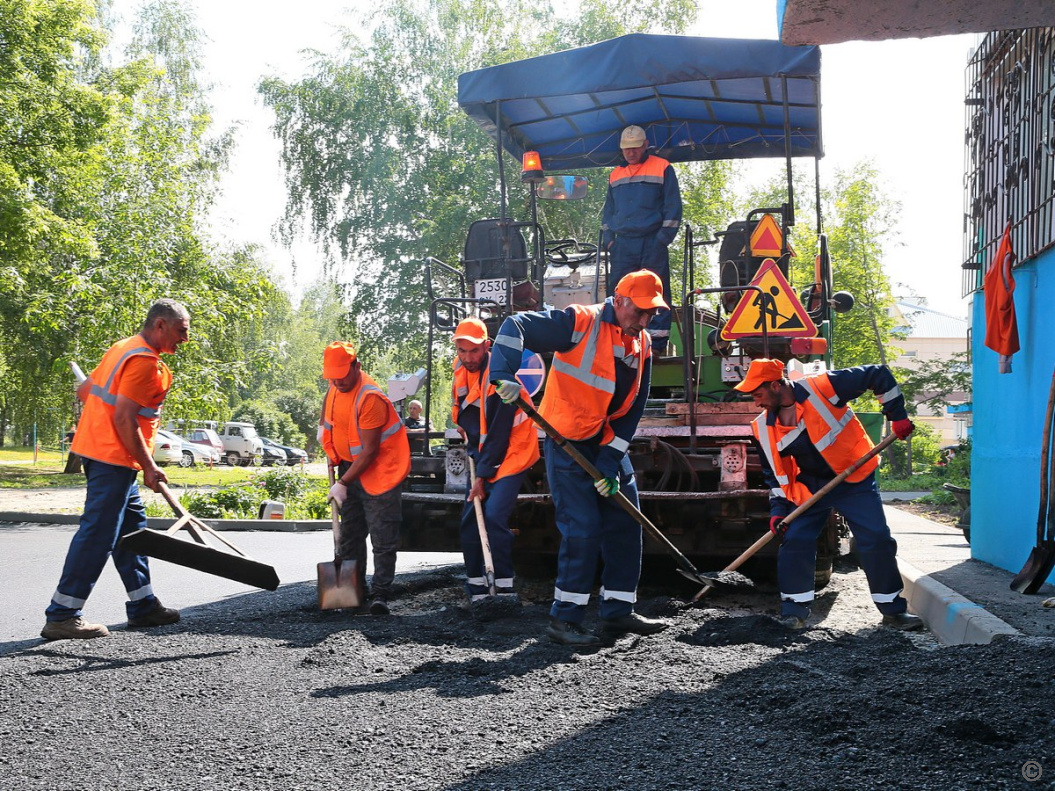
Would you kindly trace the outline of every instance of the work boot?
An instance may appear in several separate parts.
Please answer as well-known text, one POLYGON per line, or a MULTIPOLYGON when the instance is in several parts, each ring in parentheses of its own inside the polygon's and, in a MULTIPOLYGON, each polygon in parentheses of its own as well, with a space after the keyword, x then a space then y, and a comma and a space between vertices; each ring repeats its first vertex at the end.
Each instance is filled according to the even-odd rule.
POLYGON ((902 631, 916 631, 924 628, 924 621, 919 617, 902 611, 901 613, 889 614, 883 616, 881 623, 884 626, 896 629, 902 631))
POLYGON ((613 636, 629 633, 641 635, 648 635, 657 633, 669 628, 671 622, 661 619, 651 619, 634 612, 620 617, 611 619, 604 619, 602 629, 605 634, 613 636))
POLYGON ((371 615, 378 616, 390 615, 390 608, 387 600, 384 596, 376 595, 369 599, 368 610, 371 615))
POLYGON ((546 633, 551 641, 575 648, 588 648, 600 646, 601 641, 597 636, 579 624, 561 620, 556 618, 551 618, 546 633))
POLYGON ((81 615, 73 618, 57 621, 47 621, 41 632, 41 637, 48 640, 71 639, 90 639, 109 636, 109 631, 105 625, 89 623, 81 615))
POLYGON ((789 630, 796 631, 805 629, 807 626, 806 618, 795 615, 784 615, 779 618, 780 624, 789 630))
POLYGON ((155 600, 154 608, 142 615, 128 619, 127 627, 132 629, 141 628, 149 628, 176 623, 180 620, 180 612, 176 609, 164 607, 159 600, 155 600))

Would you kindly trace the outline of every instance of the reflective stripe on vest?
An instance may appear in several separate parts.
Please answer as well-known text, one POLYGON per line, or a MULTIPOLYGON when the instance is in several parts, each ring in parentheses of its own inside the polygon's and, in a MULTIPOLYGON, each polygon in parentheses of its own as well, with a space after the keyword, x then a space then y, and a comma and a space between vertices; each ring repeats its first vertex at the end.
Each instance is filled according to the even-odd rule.
POLYGON ((629 352, 622 341, 624 337, 620 326, 602 320, 601 314, 607 303, 589 306, 571 305, 575 318, 573 337, 580 340, 571 350, 554 353, 551 373, 539 412, 564 437, 574 440, 588 439, 600 433, 601 444, 609 444, 616 438, 610 422, 626 414, 630 410, 640 391, 644 372, 644 361, 651 356, 651 340, 647 332, 643 332, 632 342, 629 352), (616 387, 616 361, 631 362, 636 374, 635 382, 622 403, 609 414, 616 387))
POLYGON ((404 425, 386 395, 373 379, 362 372, 360 383, 355 391, 340 393, 332 384, 324 400, 323 412, 324 446, 330 445, 339 461, 353 462, 362 451, 358 425, 360 408, 366 395, 375 393, 382 398, 386 406, 387 420, 380 433, 378 457, 357 477, 365 491, 371 495, 378 495, 389 491, 400 484, 408 475, 410 468, 410 456, 409 443, 404 425), (337 445, 334 441, 334 417, 336 399, 346 396, 353 399, 348 424, 344 429, 345 449, 338 453, 337 445))
MULTIPOLYGON (((872 443, 849 406, 839 407, 835 405, 839 400, 826 373, 797 380, 805 390, 808 398, 796 405, 803 407, 797 425, 778 439, 776 429, 767 422, 768 412, 762 412, 752 423, 752 428, 780 488, 780 492, 772 492, 799 505, 811 495, 807 487, 797 481, 798 467, 793 457, 779 455, 805 432, 814 446, 835 473, 839 474, 872 448, 872 443)), ((850 482, 860 482, 875 470, 879 459, 873 459, 846 478, 850 482)))
MULTIPOLYGON (((663 185, 665 171, 669 164, 667 160, 654 155, 650 155, 643 163, 635 166, 624 165, 613 169, 609 177, 610 186, 614 188, 632 183, 647 183, 663 185)), ((666 226, 671 220, 664 223, 666 226)), ((672 225, 678 225, 674 221, 672 225)))
POLYGON ((136 406, 137 423, 148 449, 152 449, 159 421, 161 404, 171 385, 171 372, 160 360, 159 353, 149 346, 140 334, 116 342, 105 354, 91 376, 91 384, 71 450, 79 455, 106 463, 138 470, 140 466, 121 440, 113 423, 123 369, 127 362, 137 356, 144 356, 156 361, 162 396, 154 406, 136 406))
MULTIPOLYGON (((523 471, 531 467, 540 457, 537 431, 529 417, 518 408, 514 415, 506 451, 496 473, 487 480, 494 481, 523 471)), ((471 374, 459 361, 455 360, 452 387, 456 399, 452 407, 452 418, 456 426, 460 410, 477 403, 480 412, 478 449, 482 451, 487 438, 486 401, 497 389, 490 381, 489 367, 490 359, 489 355, 487 366, 475 381, 470 382, 471 374), (460 405, 456 396, 462 392, 462 400, 460 405), (468 400, 470 394, 474 394, 472 400, 468 400)), ((529 404, 533 404, 525 389, 520 394, 529 404)))

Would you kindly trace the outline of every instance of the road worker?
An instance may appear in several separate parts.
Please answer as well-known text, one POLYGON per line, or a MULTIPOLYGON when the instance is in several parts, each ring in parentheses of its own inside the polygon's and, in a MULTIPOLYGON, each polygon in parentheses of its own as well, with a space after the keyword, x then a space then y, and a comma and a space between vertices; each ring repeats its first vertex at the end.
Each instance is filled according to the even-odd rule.
MULTIPOLYGON (((782 518, 874 447, 848 402, 869 391, 875 393, 898 438, 904 440, 915 430, 907 415, 904 398, 890 370, 881 364, 842 369, 791 381, 784 377, 784 364, 778 360, 760 358, 752 361, 745 377, 734 389, 750 394, 762 412, 751 424, 759 448, 763 472, 770 491, 770 529, 777 534, 782 518)), ((875 478, 878 459, 874 458, 854 472, 810 509, 787 525, 778 554, 778 582, 781 593, 781 622, 789 629, 805 629, 813 600, 817 540, 833 509, 845 518, 855 538, 858 555, 883 624, 901 630, 918 630, 924 625, 919 617, 908 613, 896 560, 896 543, 887 524, 875 478)))
POLYGON ((502 403, 488 375, 491 353, 486 325, 478 318, 468 318, 459 323, 453 337, 456 350, 453 379, 452 421, 464 431, 469 455, 475 463, 475 481, 467 486, 467 498, 461 517, 460 536, 467 576, 466 589, 471 602, 484 601, 488 595, 481 541, 473 500, 481 499, 495 578, 496 593, 514 594, 514 571, 512 557, 514 535, 507 525, 527 470, 540 458, 537 428, 529 417, 514 405, 502 403))
POLYGON ((337 340, 326 347, 323 357, 323 377, 331 381, 322 409, 321 443, 337 477, 328 494, 341 510, 340 557, 355 561, 369 612, 374 615, 388 615, 392 598, 399 533, 402 522, 401 485, 410 471, 410 452, 406 429, 391 402, 373 379, 363 372, 352 343, 337 340), (369 592, 366 586, 366 542, 368 534, 373 551, 374 571, 369 592))
POLYGON ((105 625, 89 623, 83 618, 82 609, 110 556, 129 595, 126 607, 129 628, 148 628, 174 623, 181 619, 178 610, 164 607, 153 592, 147 557, 122 550, 117 543, 124 536, 147 527, 147 517, 135 478, 142 469, 144 485, 156 492, 167 477, 151 457, 160 418, 160 408, 172 384, 172 374, 159 355, 175 353, 179 345, 188 340, 190 320, 187 308, 172 299, 159 299, 149 309, 140 333, 111 345, 96 368, 77 389, 77 398, 85 404, 70 450, 82 458, 87 482, 85 509, 70 545, 58 586, 46 611, 46 623, 40 635, 48 640, 105 637, 110 633, 105 625))
POLYGON ((640 525, 609 498, 621 490, 634 505, 638 504, 637 487, 627 451, 647 402, 651 373, 651 340, 645 328, 659 310, 668 310, 659 276, 644 269, 626 275, 618 283, 613 297, 592 306, 572 305, 565 310, 522 313, 507 317, 499 329, 492 354, 490 375, 502 400, 511 404, 523 391, 515 376, 524 349, 555 354, 539 413, 565 438, 573 442, 604 476, 596 482, 550 437, 544 444, 545 465, 561 536, 555 594, 547 635, 554 641, 581 649, 598 645, 601 639, 583 626, 599 560, 604 559, 599 612, 606 635, 627 633, 650 634, 668 627, 668 622, 641 616, 633 611, 641 568, 642 534, 640 525))

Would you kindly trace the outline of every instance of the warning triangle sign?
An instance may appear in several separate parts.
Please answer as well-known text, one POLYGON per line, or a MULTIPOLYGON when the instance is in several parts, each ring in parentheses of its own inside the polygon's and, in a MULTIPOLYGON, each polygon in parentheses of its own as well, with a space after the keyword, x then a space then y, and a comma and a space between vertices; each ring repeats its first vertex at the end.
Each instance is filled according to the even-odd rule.
MULTIPOLYGON (((782 255, 783 237, 781 229, 772 215, 764 214, 757 224, 750 237, 750 252, 752 257, 769 257, 778 258, 782 255)), ((790 255, 795 255, 789 244, 788 249, 790 255)))
POLYGON ((744 293, 721 332, 721 339, 732 340, 739 338, 761 336, 763 324, 771 337, 813 337, 817 335, 817 328, 793 293, 792 288, 773 259, 766 259, 750 284, 761 288, 761 294, 753 290, 744 293))

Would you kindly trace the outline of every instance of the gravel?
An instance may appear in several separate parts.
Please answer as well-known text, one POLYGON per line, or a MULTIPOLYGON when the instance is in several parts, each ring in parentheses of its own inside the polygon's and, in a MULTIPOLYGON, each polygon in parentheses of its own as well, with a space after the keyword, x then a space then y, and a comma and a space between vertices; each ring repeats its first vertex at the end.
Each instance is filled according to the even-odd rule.
POLYGON ((481 624, 461 602, 456 568, 401 577, 402 592, 389 618, 316 611, 314 584, 296 584, 187 610, 181 623, 148 632, 115 631, 109 639, 16 646, 0 657, 0 786, 4 789, 584 789, 892 789, 1055 788, 1055 754, 1049 740, 1055 721, 1055 640, 1012 639, 986 646, 941 647, 931 637, 880 629, 860 570, 841 566, 816 604, 810 630, 789 634, 773 620, 777 593, 765 583, 748 590, 714 591, 695 609, 645 586, 638 611, 671 619, 673 627, 653 637, 626 636, 593 652, 575 654, 543 638, 552 580, 527 581, 520 590, 525 604, 516 616, 481 624), (1023 778, 1039 768, 1039 781, 1023 778))

